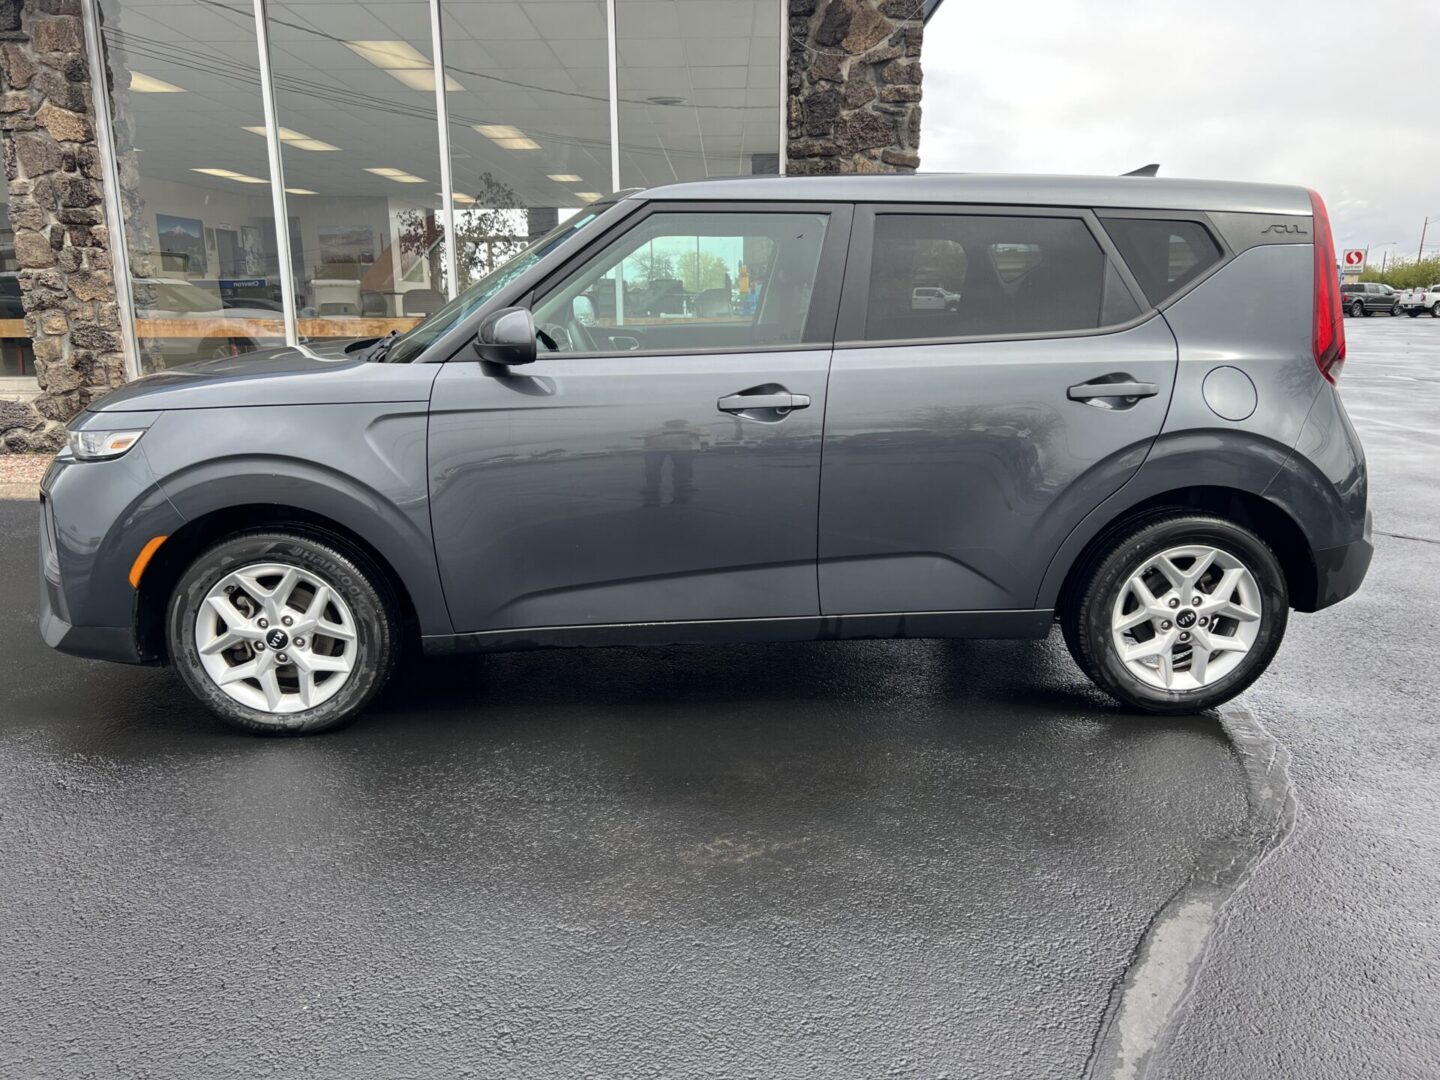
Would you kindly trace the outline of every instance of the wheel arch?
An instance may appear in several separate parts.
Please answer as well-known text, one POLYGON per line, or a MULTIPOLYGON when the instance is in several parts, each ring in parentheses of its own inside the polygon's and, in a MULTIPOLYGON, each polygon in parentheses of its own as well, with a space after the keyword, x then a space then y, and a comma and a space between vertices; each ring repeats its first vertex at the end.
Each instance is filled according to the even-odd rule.
POLYGON ((409 585, 385 554, 353 528, 313 510, 280 503, 246 503, 218 508, 191 519, 167 538, 145 570, 137 591, 135 618, 136 636, 142 657, 168 659, 165 628, 166 612, 173 590, 183 574, 201 552, 226 537, 260 528, 274 528, 297 532, 336 547, 378 576, 394 598, 406 637, 418 637, 421 621, 409 585))
POLYGON ((1042 586, 1042 597, 1047 596, 1058 611, 1068 608, 1092 567, 1119 534, 1128 531, 1148 518, 1157 518, 1174 511, 1207 512, 1240 525, 1255 533, 1272 549, 1284 572, 1291 607, 1301 610, 1313 610, 1316 603, 1317 573, 1310 542, 1300 525, 1284 508, 1254 492, 1221 485, 1191 485, 1156 493, 1118 511, 1097 527, 1075 556, 1063 564, 1057 556, 1042 586))

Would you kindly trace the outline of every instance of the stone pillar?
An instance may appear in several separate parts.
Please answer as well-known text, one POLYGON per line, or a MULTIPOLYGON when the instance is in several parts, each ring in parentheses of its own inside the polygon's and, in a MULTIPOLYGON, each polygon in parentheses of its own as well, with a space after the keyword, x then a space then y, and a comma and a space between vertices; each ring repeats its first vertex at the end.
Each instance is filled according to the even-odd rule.
POLYGON ((911 172, 918 168, 921 88, 921 48, 924 28, 923 5, 919 0, 789 0, 788 117, 787 172, 794 175, 876 172, 911 172))
POLYGON ((94 136, 90 81, 78 0, 0 0, 0 4, 19 8, 18 29, 0 33, 0 131, 27 331, 33 343, 40 394, 28 406, 0 405, 0 445, 11 451, 56 449, 64 439, 63 422, 126 378, 108 237, 103 210, 102 167, 94 136))

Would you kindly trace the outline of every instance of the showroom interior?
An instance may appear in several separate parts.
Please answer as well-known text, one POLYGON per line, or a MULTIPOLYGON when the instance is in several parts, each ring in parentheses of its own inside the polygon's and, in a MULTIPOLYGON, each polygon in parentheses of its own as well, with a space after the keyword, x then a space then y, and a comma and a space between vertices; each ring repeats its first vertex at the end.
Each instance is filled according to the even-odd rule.
POLYGON ((923 26, 937 0, 402 0, 383 3, 300 0, 0 0, 0 128, 8 176, 0 216, 0 444, 9 451, 54 449, 65 419, 116 384, 175 365, 289 344, 372 337, 408 329, 534 239, 611 191, 717 176, 911 170, 917 167, 923 26))

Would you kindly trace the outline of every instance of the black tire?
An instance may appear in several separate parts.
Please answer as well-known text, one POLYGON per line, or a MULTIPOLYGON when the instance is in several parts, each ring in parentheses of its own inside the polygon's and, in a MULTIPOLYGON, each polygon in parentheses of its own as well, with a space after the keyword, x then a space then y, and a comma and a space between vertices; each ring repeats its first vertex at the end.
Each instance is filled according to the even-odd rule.
POLYGON ((1363 303, 1359 301, 1357 301, 1350 306, 1349 311, 1352 317, 1359 317, 1365 313, 1363 303))
POLYGON ((1120 531, 1089 559, 1060 616, 1065 639, 1075 661, 1096 685, 1123 703, 1153 714, 1185 714, 1212 708, 1240 694, 1266 670, 1282 639, 1289 613, 1288 593, 1282 568, 1268 545, 1248 529, 1220 517, 1178 508, 1155 513, 1120 531), (1235 669, 1207 686, 1175 692, 1145 683, 1124 665, 1114 645, 1110 625, 1112 609, 1129 578, 1160 551, 1187 544, 1206 544, 1233 555, 1252 573, 1261 595, 1260 627, 1255 641, 1235 669))
POLYGON ((1435 303, 1429 310, 1430 314, 1433 318, 1440 318, 1440 302, 1435 303))
POLYGON ((1396 317, 1400 315, 1401 311, 1397 304, 1391 307, 1389 313, 1392 317, 1396 317))
POLYGON ((400 644, 397 606, 384 576, 358 553, 342 551, 334 541, 287 529, 267 529, 244 533, 220 542, 200 554, 185 572, 172 593, 167 618, 167 639, 170 658, 190 691, 215 714, 233 726, 253 733, 279 735, 307 734, 335 728, 353 720, 382 688, 393 670, 400 644), (333 695, 312 708, 294 712, 274 713, 248 706, 225 693, 203 667, 196 648, 196 619, 207 593, 229 573, 258 562, 293 565, 320 579, 346 602, 355 624, 355 659, 349 677, 333 695))

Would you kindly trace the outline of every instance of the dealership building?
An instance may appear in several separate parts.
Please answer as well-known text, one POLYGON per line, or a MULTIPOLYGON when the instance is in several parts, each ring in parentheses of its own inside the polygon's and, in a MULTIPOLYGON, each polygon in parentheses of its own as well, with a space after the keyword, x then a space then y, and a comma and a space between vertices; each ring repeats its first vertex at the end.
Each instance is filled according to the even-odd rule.
POLYGON ((56 449, 67 418, 125 380, 176 364, 283 344, 370 337, 407 329, 534 238, 610 191, 713 176, 915 170, 919 163, 922 38, 938 0, 141 0, 0 0, 0 130, 7 180, 0 212, 0 452, 56 449))

